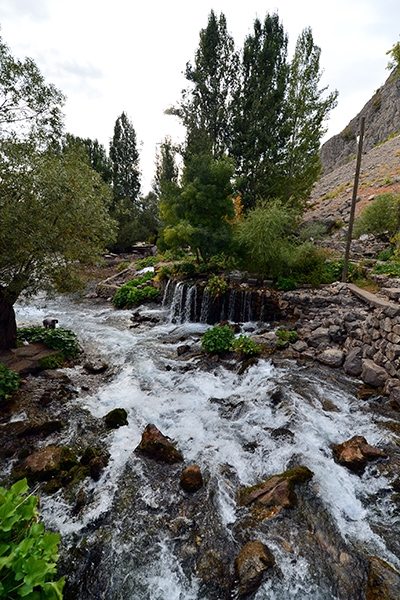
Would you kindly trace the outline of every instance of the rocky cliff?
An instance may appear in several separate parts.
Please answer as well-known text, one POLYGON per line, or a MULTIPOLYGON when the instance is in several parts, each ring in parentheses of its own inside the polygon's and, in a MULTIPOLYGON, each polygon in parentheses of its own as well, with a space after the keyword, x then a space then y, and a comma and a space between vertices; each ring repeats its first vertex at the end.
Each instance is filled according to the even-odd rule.
POLYGON ((324 175, 351 161, 357 152, 357 136, 359 131, 361 117, 365 117, 364 151, 367 152, 377 144, 386 140, 395 133, 400 132, 400 77, 396 77, 393 71, 383 86, 378 89, 357 115, 349 123, 341 133, 332 137, 322 146, 320 154, 324 175))

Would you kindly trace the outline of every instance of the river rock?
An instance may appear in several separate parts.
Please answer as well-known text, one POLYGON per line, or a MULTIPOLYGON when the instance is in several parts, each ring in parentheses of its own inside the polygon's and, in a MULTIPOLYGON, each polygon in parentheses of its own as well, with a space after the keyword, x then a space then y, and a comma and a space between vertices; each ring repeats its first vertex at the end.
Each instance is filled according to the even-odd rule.
POLYGON ((362 359, 362 368, 361 377, 364 382, 371 386, 375 388, 384 387, 386 380, 390 377, 384 367, 378 365, 371 360, 367 359, 362 359))
POLYGON ((400 574, 384 561, 375 556, 370 559, 369 571, 366 595, 366 600, 398 600, 400 596, 400 574))
POLYGON ((29 481, 47 481, 58 475, 62 471, 68 471, 72 468, 78 465, 78 461, 75 455, 71 449, 67 447, 48 446, 35 451, 24 459, 21 465, 15 469, 14 474, 15 478, 27 477, 29 481))
POLYGON ((264 518, 270 518, 275 516, 284 508, 288 508, 294 506, 297 501, 297 497, 294 491, 294 485, 304 483, 308 481, 312 478, 313 474, 307 467, 299 466, 281 474, 272 476, 269 479, 262 483, 239 491, 237 495, 237 501, 240 506, 245 506, 252 505, 260 514, 264 518))
POLYGON ((348 352, 343 365, 343 369, 345 373, 351 376, 357 377, 361 374, 362 370, 362 361, 363 353, 361 348, 355 347, 348 352))
POLYGON ((171 464, 183 461, 182 453, 171 443, 170 439, 162 434, 154 424, 148 424, 143 432, 141 441, 135 450, 135 451, 144 455, 154 460, 171 464))
POLYGON ((344 442, 333 447, 333 451, 335 458, 339 464, 345 466, 350 470, 360 475, 364 470, 368 462, 382 458, 387 458, 387 456, 384 452, 377 448, 368 444, 366 440, 363 436, 353 436, 351 439, 344 442))
POLYGON ((267 546, 259 541, 251 541, 244 545, 236 559, 235 564, 236 575, 239 583, 238 588, 238 597, 242 598, 254 593, 267 576, 272 573, 272 570, 275 564, 275 560, 274 556, 267 546))
POLYGON ((106 427, 110 429, 116 429, 122 426, 128 425, 127 415, 127 411, 122 408, 116 408, 106 414, 104 418, 106 427))
POLYGON ((389 402, 392 409, 400 412, 400 386, 396 386, 391 389, 389 397, 389 402))
POLYGON ((194 464, 186 468, 182 473, 180 479, 180 485, 185 491, 190 493, 198 491, 203 485, 203 480, 202 475, 200 469, 198 465, 194 464))
POLYGON ((342 366, 344 359, 344 352, 341 350, 333 348, 330 348, 325 350, 317 356, 317 360, 323 364, 331 367, 338 368, 342 366))
POLYGON ((329 328, 319 327, 313 331, 310 336, 308 340, 308 345, 314 348, 316 348, 322 344, 330 344, 329 328))

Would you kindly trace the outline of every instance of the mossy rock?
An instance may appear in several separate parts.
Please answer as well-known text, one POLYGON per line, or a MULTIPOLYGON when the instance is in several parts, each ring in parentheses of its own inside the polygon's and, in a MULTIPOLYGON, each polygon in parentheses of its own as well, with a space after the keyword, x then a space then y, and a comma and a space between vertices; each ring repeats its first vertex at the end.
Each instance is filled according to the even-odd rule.
POLYGON ((110 429, 116 429, 122 426, 128 425, 127 415, 127 411, 122 408, 116 408, 109 412, 104 418, 106 427, 110 429))

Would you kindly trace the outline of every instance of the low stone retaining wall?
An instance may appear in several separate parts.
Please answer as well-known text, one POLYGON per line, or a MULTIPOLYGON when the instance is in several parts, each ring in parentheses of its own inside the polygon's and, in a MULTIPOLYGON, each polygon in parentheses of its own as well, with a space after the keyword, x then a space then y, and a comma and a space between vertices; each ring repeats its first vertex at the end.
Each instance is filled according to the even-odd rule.
POLYGON ((377 388, 383 388, 387 394, 394 387, 400 386, 400 303, 390 302, 378 296, 364 291, 351 284, 336 283, 317 290, 297 290, 283 293, 279 301, 279 307, 285 317, 297 319, 292 326, 298 332, 298 340, 292 347, 293 352, 299 356, 309 357, 334 367, 342 367, 348 375, 359 376, 368 385, 377 388))

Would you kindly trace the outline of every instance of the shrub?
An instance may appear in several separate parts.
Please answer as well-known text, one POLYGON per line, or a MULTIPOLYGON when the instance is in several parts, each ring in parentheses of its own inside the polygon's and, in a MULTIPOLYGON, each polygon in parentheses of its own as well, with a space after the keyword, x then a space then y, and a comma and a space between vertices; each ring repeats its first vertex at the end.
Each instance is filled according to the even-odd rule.
POLYGON ((284 291, 288 291, 292 290, 297 289, 297 282, 294 280, 290 278, 286 278, 282 276, 280 277, 279 277, 276 283, 276 287, 280 290, 284 291))
POLYGON ((183 261, 185 262, 174 264, 172 268, 172 272, 174 275, 181 276, 190 277, 194 276, 196 272, 196 268, 194 264, 192 262, 188 261, 183 261))
POLYGON ((387 262, 383 264, 376 264, 372 272, 375 274, 383 274, 389 276, 396 277, 400 277, 400 266, 397 264, 393 262, 387 262))
POLYGON ((393 235, 399 228, 400 223, 399 206, 399 198, 392 193, 386 193, 377 196, 370 204, 366 206, 359 217, 354 221, 354 236, 358 237, 363 234, 379 234, 387 231, 393 235))
POLYGON ((279 340, 284 343, 288 342, 292 344, 296 342, 298 338, 298 333, 294 330, 289 330, 279 329, 275 332, 279 340))
POLYGON ((147 302, 156 300, 159 295, 159 290, 150 286, 146 286, 143 288, 131 287, 127 284, 126 284, 120 288, 114 296, 112 301, 115 307, 120 309, 127 308, 147 302))
POLYGON ((9 600, 18 598, 56 600, 62 600, 62 590, 65 582, 64 577, 55 582, 58 544, 60 536, 45 531, 43 523, 38 522, 38 497, 28 493, 28 487, 26 478, 14 484, 9 490, 0 487, 0 528, 1 568, 0 597, 9 600))
POLYGON ((18 339, 30 342, 42 342, 52 349, 60 351, 67 359, 73 359, 77 357, 80 351, 79 342, 74 332, 66 328, 48 329, 44 329, 40 327, 30 327, 26 328, 19 328, 17 332, 18 339))
POLYGON ((20 379, 19 374, 12 370, 7 368, 4 364, 0 363, 0 400, 7 399, 11 397, 12 393, 18 389, 20 384, 20 379))
POLYGON ((234 333, 228 325, 222 326, 216 326, 207 330, 203 336, 201 341, 203 349, 207 352, 222 352, 230 350, 234 339, 234 333))
POLYGON ((38 360, 39 368, 43 370, 50 369, 57 369, 63 367, 64 357, 62 353, 57 353, 59 354, 54 354, 49 356, 43 357, 38 360))
POLYGON ((221 278, 216 275, 208 280, 207 284, 205 289, 211 297, 215 298, 221 296, 226 292, 228 285, 224 278, 221 278))
POLYGON ((136 262, 135 267, 138 270, 148 267, 153 267, 159 262, 159 258, 156 256, 149 256, 142 259, 140 259, 136 262))
POLYGON ((233 340, 232 345, 232 349, 237 353, 249 356, 254 356, 259 354, 261 350, 261 347, 255 344, 256 343, 247 336, 239 335, 239 337, 233 340))
MULTIPOLYGON (((300 283, 309 283, 314 286, 316 286, 324 282, 326 278, 326 272, 325 263, 327 255, 326 250, 317 247, 311 242, 305 242, 295 248, 292 255, 290 272, 291 274, 291 278, 300 283)), ((289 289, 296 289, 294 288, 286 288, 289 289)))
POLYGON ((118 273, 119 273, 123 271, 128 267, 129 267, 130 263, 131 262, 125 261, 122 262, 118 264, 116 269, 118 273))
MULTIPOLYGON (((340 281, 342 277, 344 265, 344 259, 337 259, 339 260, 329 261, 325 263, 325 275, 326 273, 325 282, 327 283, 331 283, 335 281, 340 281)), ((363 277, 363 269, 359 265, 349 262, 347 272, 347 280, 352 282, 363 277)))

